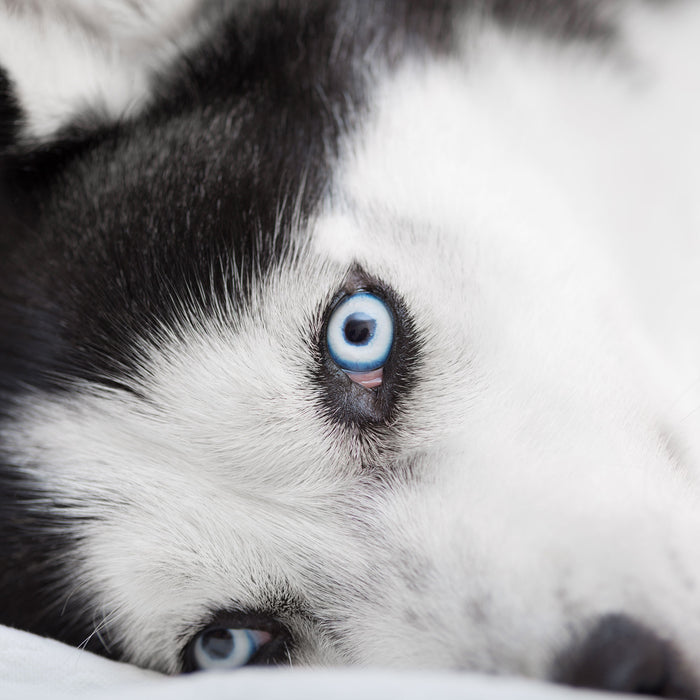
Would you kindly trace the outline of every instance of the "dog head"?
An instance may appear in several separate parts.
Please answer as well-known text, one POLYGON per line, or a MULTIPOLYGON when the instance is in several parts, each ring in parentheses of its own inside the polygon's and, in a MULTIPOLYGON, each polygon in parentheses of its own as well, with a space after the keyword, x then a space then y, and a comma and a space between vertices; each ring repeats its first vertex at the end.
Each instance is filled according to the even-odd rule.
MULTIPOLYGON (((615 62, 604 67, 594 48, 606 33, 583 8, 572 8, 559 28, 585 27, 570 46, 531 33, 534 20, 496 9, 463 15, 454 8, 388 3, 366 15, 332 4, 243 6, 225 18, 183 1, 174 15, 159 14, 159 3, 141 3, 140 29, 108 33, 100 17, 77 2, 68 10, 3 8, 3 24, 41 38, 31 66, 21 47, 3 48, 6 150, 0 286, 3 510, 7 571, 2 574, 2 620, 163 671, 279 662, 449 668, 520 674, 633 691, 693 694, 683 664, 697 662, 697 498, 694 429, 677 400, 691 381, 682 355, 697 342, 661 333, 643 302, 659 291, 691 303, 683 260, 672 280, 645 276, 644 294, 633 275, 649 262, 627 251, 633 230, 653 235, 649 212, 667 212, 668 198, 650 196, 642 216, 623 218, 640 189, 636 178, 622 179, 641 140, 656 124, 631 107, 615 62), (612 115, 630 118, 629 139, 606 140, 612 115), (594 97, 604 114, 599 123, 580 110, 594 97)), ((121 3, 104 3, 104 12, 119 12, 123 28, 133 19, 121 3)), ((680 212, 672 252, 689 229, 680 212)), ((673 318, 687 330, 692 304, 673 318)), ((675 171, 681 188, 688 170, 675 171)))

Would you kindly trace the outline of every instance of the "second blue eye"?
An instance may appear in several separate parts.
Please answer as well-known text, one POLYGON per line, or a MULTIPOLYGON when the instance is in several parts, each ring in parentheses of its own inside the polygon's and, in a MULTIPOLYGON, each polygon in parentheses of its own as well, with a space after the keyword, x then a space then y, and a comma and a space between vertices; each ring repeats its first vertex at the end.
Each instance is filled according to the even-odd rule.
POLYGON ((386 303, 376 296, 367 292, 359 292, 340 301, 329 319, 327 330, 327 346, 333 361, 342 369, 349 372, 369 372, 378 369, 384 365, 392 348, 394 331, 393 317, 386 303))
POLYGON ((216 627, 205 630, 197 636, 194 643, 193 654, 196 670, 213 670, 234 669, 247 665, 260 648, 270 641, 272 636, 269 632, 261 630, 216 627))

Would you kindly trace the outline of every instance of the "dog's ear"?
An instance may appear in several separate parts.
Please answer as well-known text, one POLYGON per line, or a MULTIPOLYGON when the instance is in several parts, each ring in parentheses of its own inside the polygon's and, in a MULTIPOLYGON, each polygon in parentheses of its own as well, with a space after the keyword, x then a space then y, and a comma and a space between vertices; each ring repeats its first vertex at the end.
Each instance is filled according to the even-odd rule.
POLYGON ((204 9, 211 3, 207 0, 0 0, 0 151, 9 146, 35 146, 51 140, 69 127, 92 128, 126 118, 138 112, 152 98, 157 82, 156 78, 194 38, 202 28, 204 9))

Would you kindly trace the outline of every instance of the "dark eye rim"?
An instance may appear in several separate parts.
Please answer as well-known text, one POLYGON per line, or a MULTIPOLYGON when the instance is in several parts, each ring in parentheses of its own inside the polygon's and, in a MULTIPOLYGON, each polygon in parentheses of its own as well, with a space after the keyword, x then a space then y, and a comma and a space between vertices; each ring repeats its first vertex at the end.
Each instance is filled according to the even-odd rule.
POLYGON ((420 343, 415 324, 402 298, 387 285, 364 272, 360 266, 354 266, 337 292, 318 313, 320 321, 317 327, 317 335, 313 341, 316 348, 316 362, 312 370, 314 381, 323 387, 322 400, 331 420, 349 425, 364 427, 387 425, 394 421, 400 401, 409 394, 416 383, 420 364, 420 343), (366 292, 377 297, 387 305, 393 318, 394 326, 393 344, 383 368, 383 380, 381 386, 374 389, 367 389, 352 381, 343 369, 334 362, 327 347, 326 338, 330 317, 342 300, 360 292, 366 292))
POLYGON ((212 629, 247 629, 265 631, 272 634, 272 640, 262 645, 245 666, 280 665, 288 661, 290 651, 293 645, 293 639, 288 629, 280 622, 268 614, 255 612, 228 612, 215 616, 199 627, 195 633, 190 636, 181 654, 181 667, 182 673, 190 673, 203 670, 198 667, 195 660, 194 649, 196 641, 201 634, 212 629))

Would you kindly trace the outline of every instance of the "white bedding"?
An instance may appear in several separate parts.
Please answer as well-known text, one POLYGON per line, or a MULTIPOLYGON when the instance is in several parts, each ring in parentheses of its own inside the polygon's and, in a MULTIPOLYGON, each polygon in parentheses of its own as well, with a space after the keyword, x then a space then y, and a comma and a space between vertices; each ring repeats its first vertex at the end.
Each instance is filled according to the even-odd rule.
POLYGON ((226 674, 202 673, 172 678, 111 661, 57 642, 0 626, 0 700, 88 700, 207 700, 353 700, 415 700, 419 699, 440 700, 603 700, 612 696, 573 690, 541 683, 446 672, 392 672, 369 670, 251 669, 226 674))

